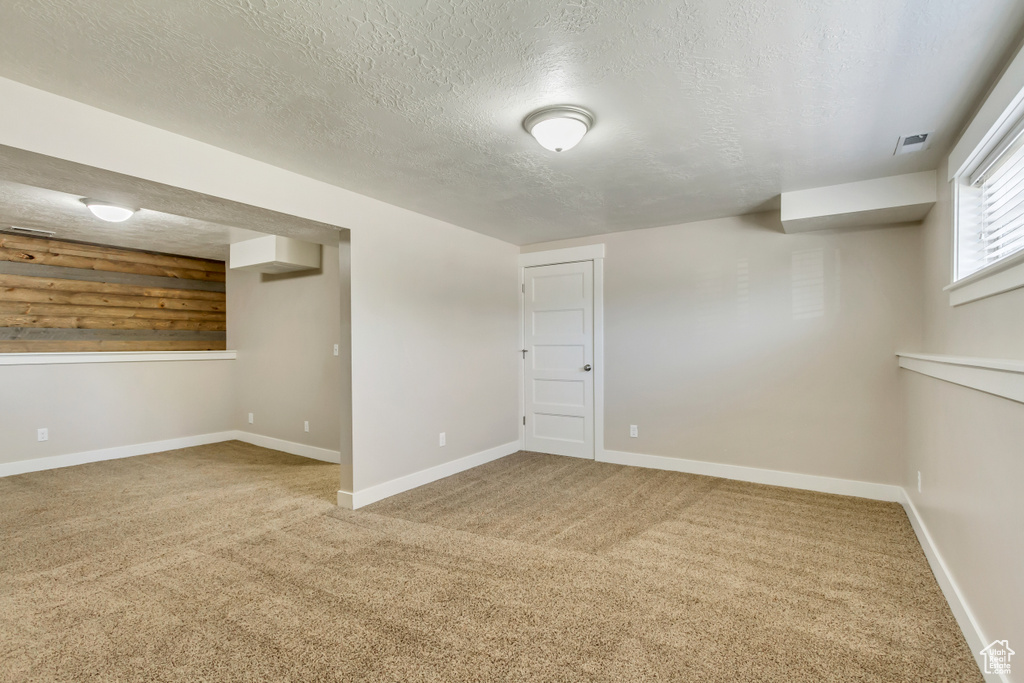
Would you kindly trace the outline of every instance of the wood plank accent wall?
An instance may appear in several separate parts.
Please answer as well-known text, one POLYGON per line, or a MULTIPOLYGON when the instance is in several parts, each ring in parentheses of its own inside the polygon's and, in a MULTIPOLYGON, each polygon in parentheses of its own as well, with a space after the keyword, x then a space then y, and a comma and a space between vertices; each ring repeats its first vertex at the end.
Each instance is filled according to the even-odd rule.
POLYGON ((0 233, 0 353, 94 351, 226 350, 225 262, 0 233))

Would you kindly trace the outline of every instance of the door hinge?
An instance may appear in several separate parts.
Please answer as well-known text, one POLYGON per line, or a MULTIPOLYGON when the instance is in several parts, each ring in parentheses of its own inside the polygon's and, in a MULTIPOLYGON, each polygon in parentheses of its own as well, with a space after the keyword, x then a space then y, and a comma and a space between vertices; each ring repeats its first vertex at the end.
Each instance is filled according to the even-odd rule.
POLYGON ((525 294, 525 284, 522 284, 522 293, 525 294))
POLYGON ((523 419, 523 424, 525 427, 526 423, 526 417, 524 414, 523 419))

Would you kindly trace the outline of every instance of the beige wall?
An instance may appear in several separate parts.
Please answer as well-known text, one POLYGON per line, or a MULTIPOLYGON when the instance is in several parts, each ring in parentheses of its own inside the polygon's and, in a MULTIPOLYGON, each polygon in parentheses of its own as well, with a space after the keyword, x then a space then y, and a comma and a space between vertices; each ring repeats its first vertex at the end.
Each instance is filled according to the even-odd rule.
MULTIPOLYGON (((907 461, 903 483, 988 641, 1008 638, 1019 653, 1024 634, 1024 531, 1024 405, 904 370, 903 380, 908 412, 907 437, 907 461), (922 494, 916 492, 917 471, 922 473, 922 494)), ((1024 360, 1024 288, 957 307, 949 307, 949 298, 942 288, 950 282, 952 232, 951 193, 944 167, 939 172, 939 202, 926 221, 923 235, 925 262, 923 278, 925 302, 924 344, 909 350, 926 353, 1024 360)), ((1024 680, 1019 674, 1012 680, 1024 680)))
POLYGON ((920 325, 919 227, 782 235, 777 215, 759 214, 526 247, 526 251, 605 242, 605 445, 607 449, 892 484, 902 480, 902 410, 895 351, 917 344, 920 325), (639 438, 628 437, 630 424, 639 426, 639 438))
POLYGON ((0 83, 0 144, 121 173, 225 199, 350 229, 352 269, 352 332, 353 462, 357 489, 513 441, 517 436, 517 334, 516 247, 271 165, 5 79, 0 83), (437 431, 449 432, 449 446, 437 449, 437 431))
POLYGON ((18 366, 0 366, 0 463, 124 446, 231 430, 230 360, 18 366), (42 427, 49 429, 49 441, 38 443, 35 432, 42 427))
MULTIPOLYGON (((322 247, 322 268, 272 276, 248 271, 229 270, 227 276, 228 322, 228 347, 239 353, 232 367, 232 386, 234 397, 232 424, 235 429, 334 451, 342 450, 342 415, 350 413, 350 395, 344 395, 342 371, 348 360, 348 320, 342 333, 342 282, 338 246, 322 247), (333 356, 333 344, 339 344, 340 356, 333 356), (310 432, 304 432, 304 421, 310 421, 310 432), (254 414, 253 425, 246 420, 249 412, 254 414)), ((342 461, 351 462, 351 454, 347 442, 342 461)))
POLYGON ((354 474, 356 491, 511 442, 518 440, 518 300, 517 247, 451 225, 427 230, 410 223, 394 222, 352 234, 352 273, 354 474), (439 432, 446 432, 447 446, 438 446, 439 432))

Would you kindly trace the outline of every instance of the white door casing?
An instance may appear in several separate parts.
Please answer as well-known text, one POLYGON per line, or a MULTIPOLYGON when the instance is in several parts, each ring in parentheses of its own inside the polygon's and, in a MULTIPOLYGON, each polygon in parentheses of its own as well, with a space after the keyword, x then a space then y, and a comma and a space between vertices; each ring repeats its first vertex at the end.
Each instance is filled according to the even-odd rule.
POLYGON ((594 459, 594 261, 575 262, 527 267, 524 272, 525 416, 525 449, 532 451, 594 459))

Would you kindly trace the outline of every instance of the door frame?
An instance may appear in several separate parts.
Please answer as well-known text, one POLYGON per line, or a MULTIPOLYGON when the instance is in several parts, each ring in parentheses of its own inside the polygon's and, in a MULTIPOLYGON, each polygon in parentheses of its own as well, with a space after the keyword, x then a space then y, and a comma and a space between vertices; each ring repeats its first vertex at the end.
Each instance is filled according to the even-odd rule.
MULTIPOLYGON (((519 283, 519 350, 523 349, 525 344, 525 269, 529 267, 588 261, 593 262, 593 338, 594 440, 594 461, 604 460, 604 345, 603 266, 605 255, 605 243, 584 246, 525 253, 520 253, 518 261, 519 283)), ((526 414, 525 387, 525 358, 519 363, 519 437, 520 449, 525 449, 525 430, 524 419, 526 414)))

